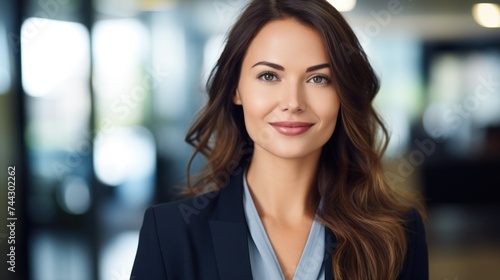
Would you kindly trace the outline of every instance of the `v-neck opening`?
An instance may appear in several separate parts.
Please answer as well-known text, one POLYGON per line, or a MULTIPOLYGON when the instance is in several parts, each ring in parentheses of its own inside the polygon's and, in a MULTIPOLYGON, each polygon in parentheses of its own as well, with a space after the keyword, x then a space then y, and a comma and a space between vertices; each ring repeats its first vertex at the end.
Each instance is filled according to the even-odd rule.
MULTIPOLYGON (((243 198, 247 217, 248 215, 252 216, 254 218, 247 219, 249 224, 250 237, 255 246, 260 253, 267 255, 266 259, 272 259, 280 274, 280 279, 285 279, 284 273, 266 230, 258 213, 246 180, 246 169, 243 177, 244 193, 243 198)), ((308 236, 303 248, 292 278, 294 280, 301 279, 304 269, 308 269, 304 263, 308 260, 319 262, 320 269, 319 267, 320 273, 324 273, 322 267, 322 259, 324 248, 324 242, 321 252, 315 252, 317 248, 312 244, 316 238, 322 239, 324 235, 324 229, 319 221, 318 222, 315 216, 309 229, 308 236), (311 259, 315 253, 318 253, 318 257, 311 259)), ((273 276, 268 274, 269 279, 275 279, 273 276)))

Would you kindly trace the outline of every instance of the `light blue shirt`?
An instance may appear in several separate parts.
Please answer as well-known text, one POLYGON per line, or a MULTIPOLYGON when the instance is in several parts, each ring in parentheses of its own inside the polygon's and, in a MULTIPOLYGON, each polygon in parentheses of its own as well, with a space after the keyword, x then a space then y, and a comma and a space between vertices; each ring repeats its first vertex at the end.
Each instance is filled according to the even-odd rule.
MULTIPOLYGON (((284 280, 285 278, 280 265, 255 206, 247 184, 245 170, 243 178, 244 191, 243 196, 244 209, 250 233, 248 239, 249 250, 252 274, 254 279, 263 280, 284 280)), ((325 271, 323 261, 325 246, 325 227, 314 218, 307 241, 294 275, 293 280, 325 280, 325 271)))

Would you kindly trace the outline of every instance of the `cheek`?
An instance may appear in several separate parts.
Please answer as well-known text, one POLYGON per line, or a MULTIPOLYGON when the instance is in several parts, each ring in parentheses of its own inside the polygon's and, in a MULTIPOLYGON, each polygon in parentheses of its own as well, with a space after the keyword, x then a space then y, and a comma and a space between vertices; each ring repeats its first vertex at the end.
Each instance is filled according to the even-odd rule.
POLYGON ((316 99, 314 102, 315 111, 318 116, 326 125, 335 124, 336 120, 337 120, 340 107, 339 101, 337 95, 334 93, 327 95, 327 98, 316 99))
POLYGON ((246 103, 247 107, 257 114, 262 114, 269 106, 269 101, 265 99, 264 94, 260 93, 254 93, 251 99, 249 97, 246 103))
POLYGON ((266 115, 267 110, 266 103, 261 100, 258 96, 259 95, 247 92, 242 92, 242 105, 244 113, 244 119, 247 131, 253 140, 255 141, 254 137, 261 131, 263 127, 266 120, 266 115))
POLYGON ((273 110, 276 105, 276 100, 273 99, 273 93, 269 87, 263 87, 256 84, 251 83, 247 83, 244 88, 241 89, 240 96, 241 96, 243 109, 245 113, 245 118, 250 118, 254 119, 258 118, 262 121, 270 121, 265 119, 273 110))
POLYGON ((332 136, 337 129, 336 124, 337 126, 337 120, 339 116, 340 106, 337 100, 334 100, 334 102, 328 103, 323 103, 320 112, 318 112, 318 116, 321 120, 321 125, 319 128, 320 130, 319 135, 322 135, 317 139, 324 145, 332 136))
POLYGON ((252 121, 257 121, 257 119, 261 118, 265 115, 266 107, 266 106, 265 102, 263 102, 258 98, 249 98, 243 100, 243 108, 245 115, 245 119, 248 117, 249 120, 252 119, 252 121))

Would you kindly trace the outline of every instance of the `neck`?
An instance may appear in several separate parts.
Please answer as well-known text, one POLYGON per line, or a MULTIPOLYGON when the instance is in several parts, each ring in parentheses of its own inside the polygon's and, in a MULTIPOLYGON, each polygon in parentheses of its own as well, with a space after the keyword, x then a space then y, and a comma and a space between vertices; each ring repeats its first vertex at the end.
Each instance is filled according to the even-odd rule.
POLYGON ((260 151, 256 146, 247 174, 247 182, 254 202, 261 218, 290 223, 294 223, 313 218, 316 210, 314 204, 314 186, 317 168, 321 151, 317 151, 302 158, 292 159, 285 159, 272 156, 268 153, 260 151))

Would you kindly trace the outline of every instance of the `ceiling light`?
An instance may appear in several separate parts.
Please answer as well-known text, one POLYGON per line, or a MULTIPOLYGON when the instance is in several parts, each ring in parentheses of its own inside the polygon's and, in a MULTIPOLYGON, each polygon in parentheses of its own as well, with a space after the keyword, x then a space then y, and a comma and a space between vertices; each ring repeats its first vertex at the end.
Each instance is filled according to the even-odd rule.
POLYGON ((341 12, 345 12, 353 10, 356 4, 356 0, 328 0, 329 3, 333 6, 339 11, 341 12))
POLYGON ((496 4, 490 3, 479 3, 473 5, 472 12, 473 16, 477 23, 484 27, 491 28, 496 28, 500 27, 500 6, 496 4))

